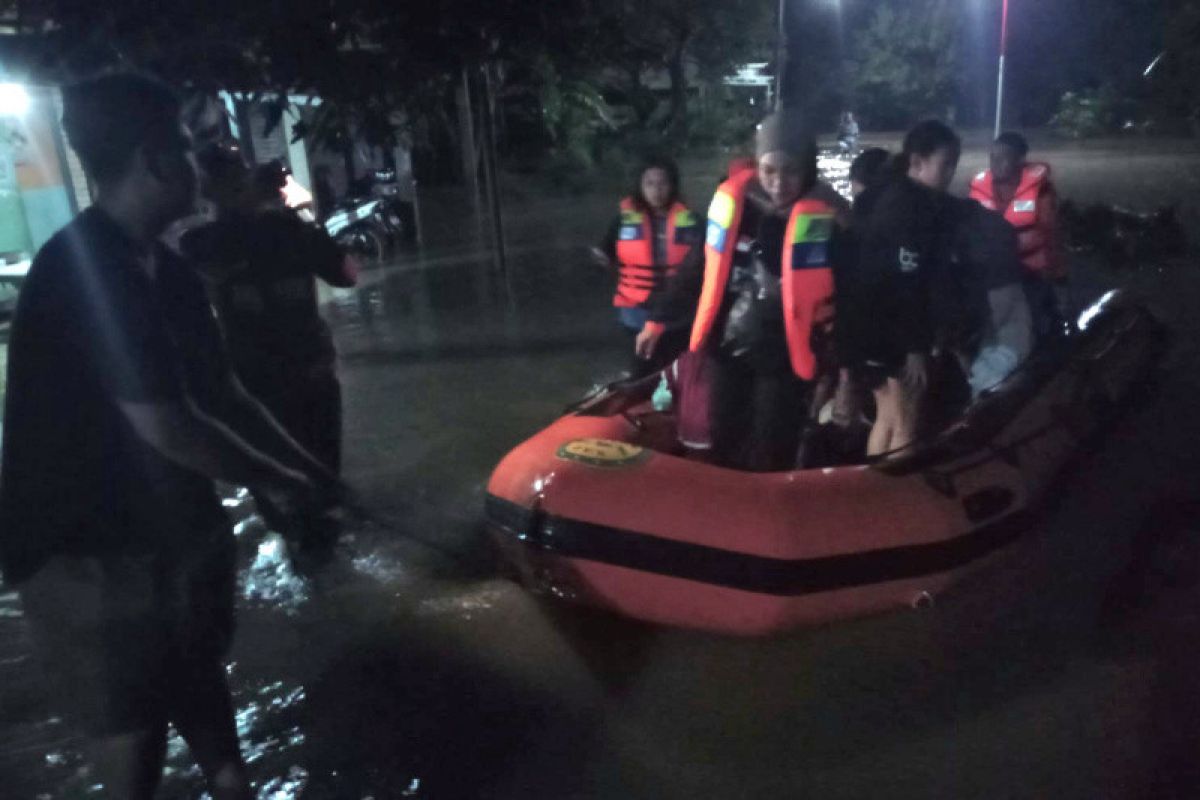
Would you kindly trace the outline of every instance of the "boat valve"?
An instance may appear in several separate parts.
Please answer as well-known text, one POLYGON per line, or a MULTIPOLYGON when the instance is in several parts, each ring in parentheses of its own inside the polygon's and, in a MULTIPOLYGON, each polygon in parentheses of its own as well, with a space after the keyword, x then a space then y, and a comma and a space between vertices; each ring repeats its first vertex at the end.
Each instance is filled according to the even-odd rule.
POLYGON ((924 610, 933 609, 935 602, 933 595, 926 591, 921 591, 911 600, 911 607, 915 610, 924 610))

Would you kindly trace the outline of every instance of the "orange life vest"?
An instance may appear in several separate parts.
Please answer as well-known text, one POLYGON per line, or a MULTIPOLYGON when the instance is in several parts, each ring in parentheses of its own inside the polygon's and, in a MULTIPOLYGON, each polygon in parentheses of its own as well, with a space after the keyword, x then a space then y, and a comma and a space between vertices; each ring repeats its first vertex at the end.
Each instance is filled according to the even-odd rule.
MULTIPOLYGON (((823 200, 802 198, 793 205, 786 231, 781 265, 782 295, 786 337, 792 369, 798 377, 809 380, 815 376, 817 363, 811 345, 812 329, 832 319, 834 284, 828 249, 837 209, 823 200)), ((691 338, 690 349, 695 352, 704 348, 715 326, 723 301, 737 247, 738 232, 744 211, 747 186, 756 177, 754 171, 743 171, 733 176, 719 187, 710 207, 706 239, 704 283, 691 338)))
POLYGON ((990 210, 1002 212, 1004 216, 1017 231, 1021 262, 1029 272, 1058 277, 1063 266, 1055 247, 1056 233, 1045 224, 1042 205, 1052 201, 1049 165, 1042 163, 1028 163, 1024 168, 1017 190, 1005 209, 997 209, 992 173, 989 169, 978 174, 971 183, 970 196, 990 210))
POLYGON ((661 289, 683 261, 699 237, 699 219, 682 203, 675 203, 668 213, 667 242, 667 264, 655 264, 652 220, 649 214, 639 209, 632 199, 626 198, 620 204, 621 217, 616 252, 619 264, 617 288, 613 301, 615 307, 633 308, 645 305, 654 291, 661 289))

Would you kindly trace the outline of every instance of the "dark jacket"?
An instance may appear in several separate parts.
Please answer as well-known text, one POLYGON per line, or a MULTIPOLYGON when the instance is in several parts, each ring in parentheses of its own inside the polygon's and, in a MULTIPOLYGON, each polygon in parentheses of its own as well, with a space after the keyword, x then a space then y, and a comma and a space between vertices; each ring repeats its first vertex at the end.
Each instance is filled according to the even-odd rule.
POLYGON ((837 319, 835 329, 840 362, 849 367, 871 362, 890 367, 899 367, 909 353, 927 353, 933 348, 939 332, 955 314, 959 302, 948 281, 950 245, 954 227, 947 215, 945 199, 904 176, 862 193, 853 207, 851 242, 841 258, 835 259, 837 319))
POLYGON ((214 283, 213 300, 233 357, 244 379, 265 366, 305 370, 314 364, 333 363, 334 353, 329 330, 319 314, 314 277, 337 287, 354 286, 355 278, 345 272, 345 255, 324 230, 304 222, 288 211, 267 211, 252 215, 230 214, 185 235, 181 243, 186 254, 208 269, 214 283))
POLYGON ((958 313, 945 322, 950 344, 968 352, 973 351, 988 330, 992 312, 988 294, 1009 287, 1021 287, 1024 269, 1020 260, 1016 230, 1001 215, 987 209, 974 200, 947 197, 948 207, 954 224, 948 289, 958 301, 951 308, 958 313))

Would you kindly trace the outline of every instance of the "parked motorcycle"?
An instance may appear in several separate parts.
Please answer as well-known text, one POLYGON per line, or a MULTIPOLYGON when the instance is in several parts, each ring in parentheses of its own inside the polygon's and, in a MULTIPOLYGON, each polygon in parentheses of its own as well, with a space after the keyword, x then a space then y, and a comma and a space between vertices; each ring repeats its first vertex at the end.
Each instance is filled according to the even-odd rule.
POLYGON ((324 224, 328 233, 348 252, 366 264, 379 264, 412 234, 406 221, 405 204, 400 198, 400 189, 394 170, 379 170, 357 187, 359 191, 337 204, 332 214, 327 217, 324 224))
POLYGON ((325 220, 324 225, 327 232, 344 250, 365 265, 373 265, 383 262, 389 251, 389 234, 386 226, 379 218, 382 201, 374 198, 358 198, 340 202, 325 220))

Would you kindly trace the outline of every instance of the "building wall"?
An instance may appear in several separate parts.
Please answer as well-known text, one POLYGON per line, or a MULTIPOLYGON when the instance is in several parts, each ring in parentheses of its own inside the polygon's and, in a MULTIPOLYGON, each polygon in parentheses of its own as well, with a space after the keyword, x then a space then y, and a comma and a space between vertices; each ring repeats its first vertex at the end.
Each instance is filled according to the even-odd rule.
POLYGON ((84 179, 76 159, 74 175, 61 132, 61 99, 58 91, 50 88, 26 87, 30 103, 23 114, 0 117, 0 255, 8 264, 28 260, 56 232, 70 221, 79 205, 76 196, 79 190, 76 183, 84 179))

